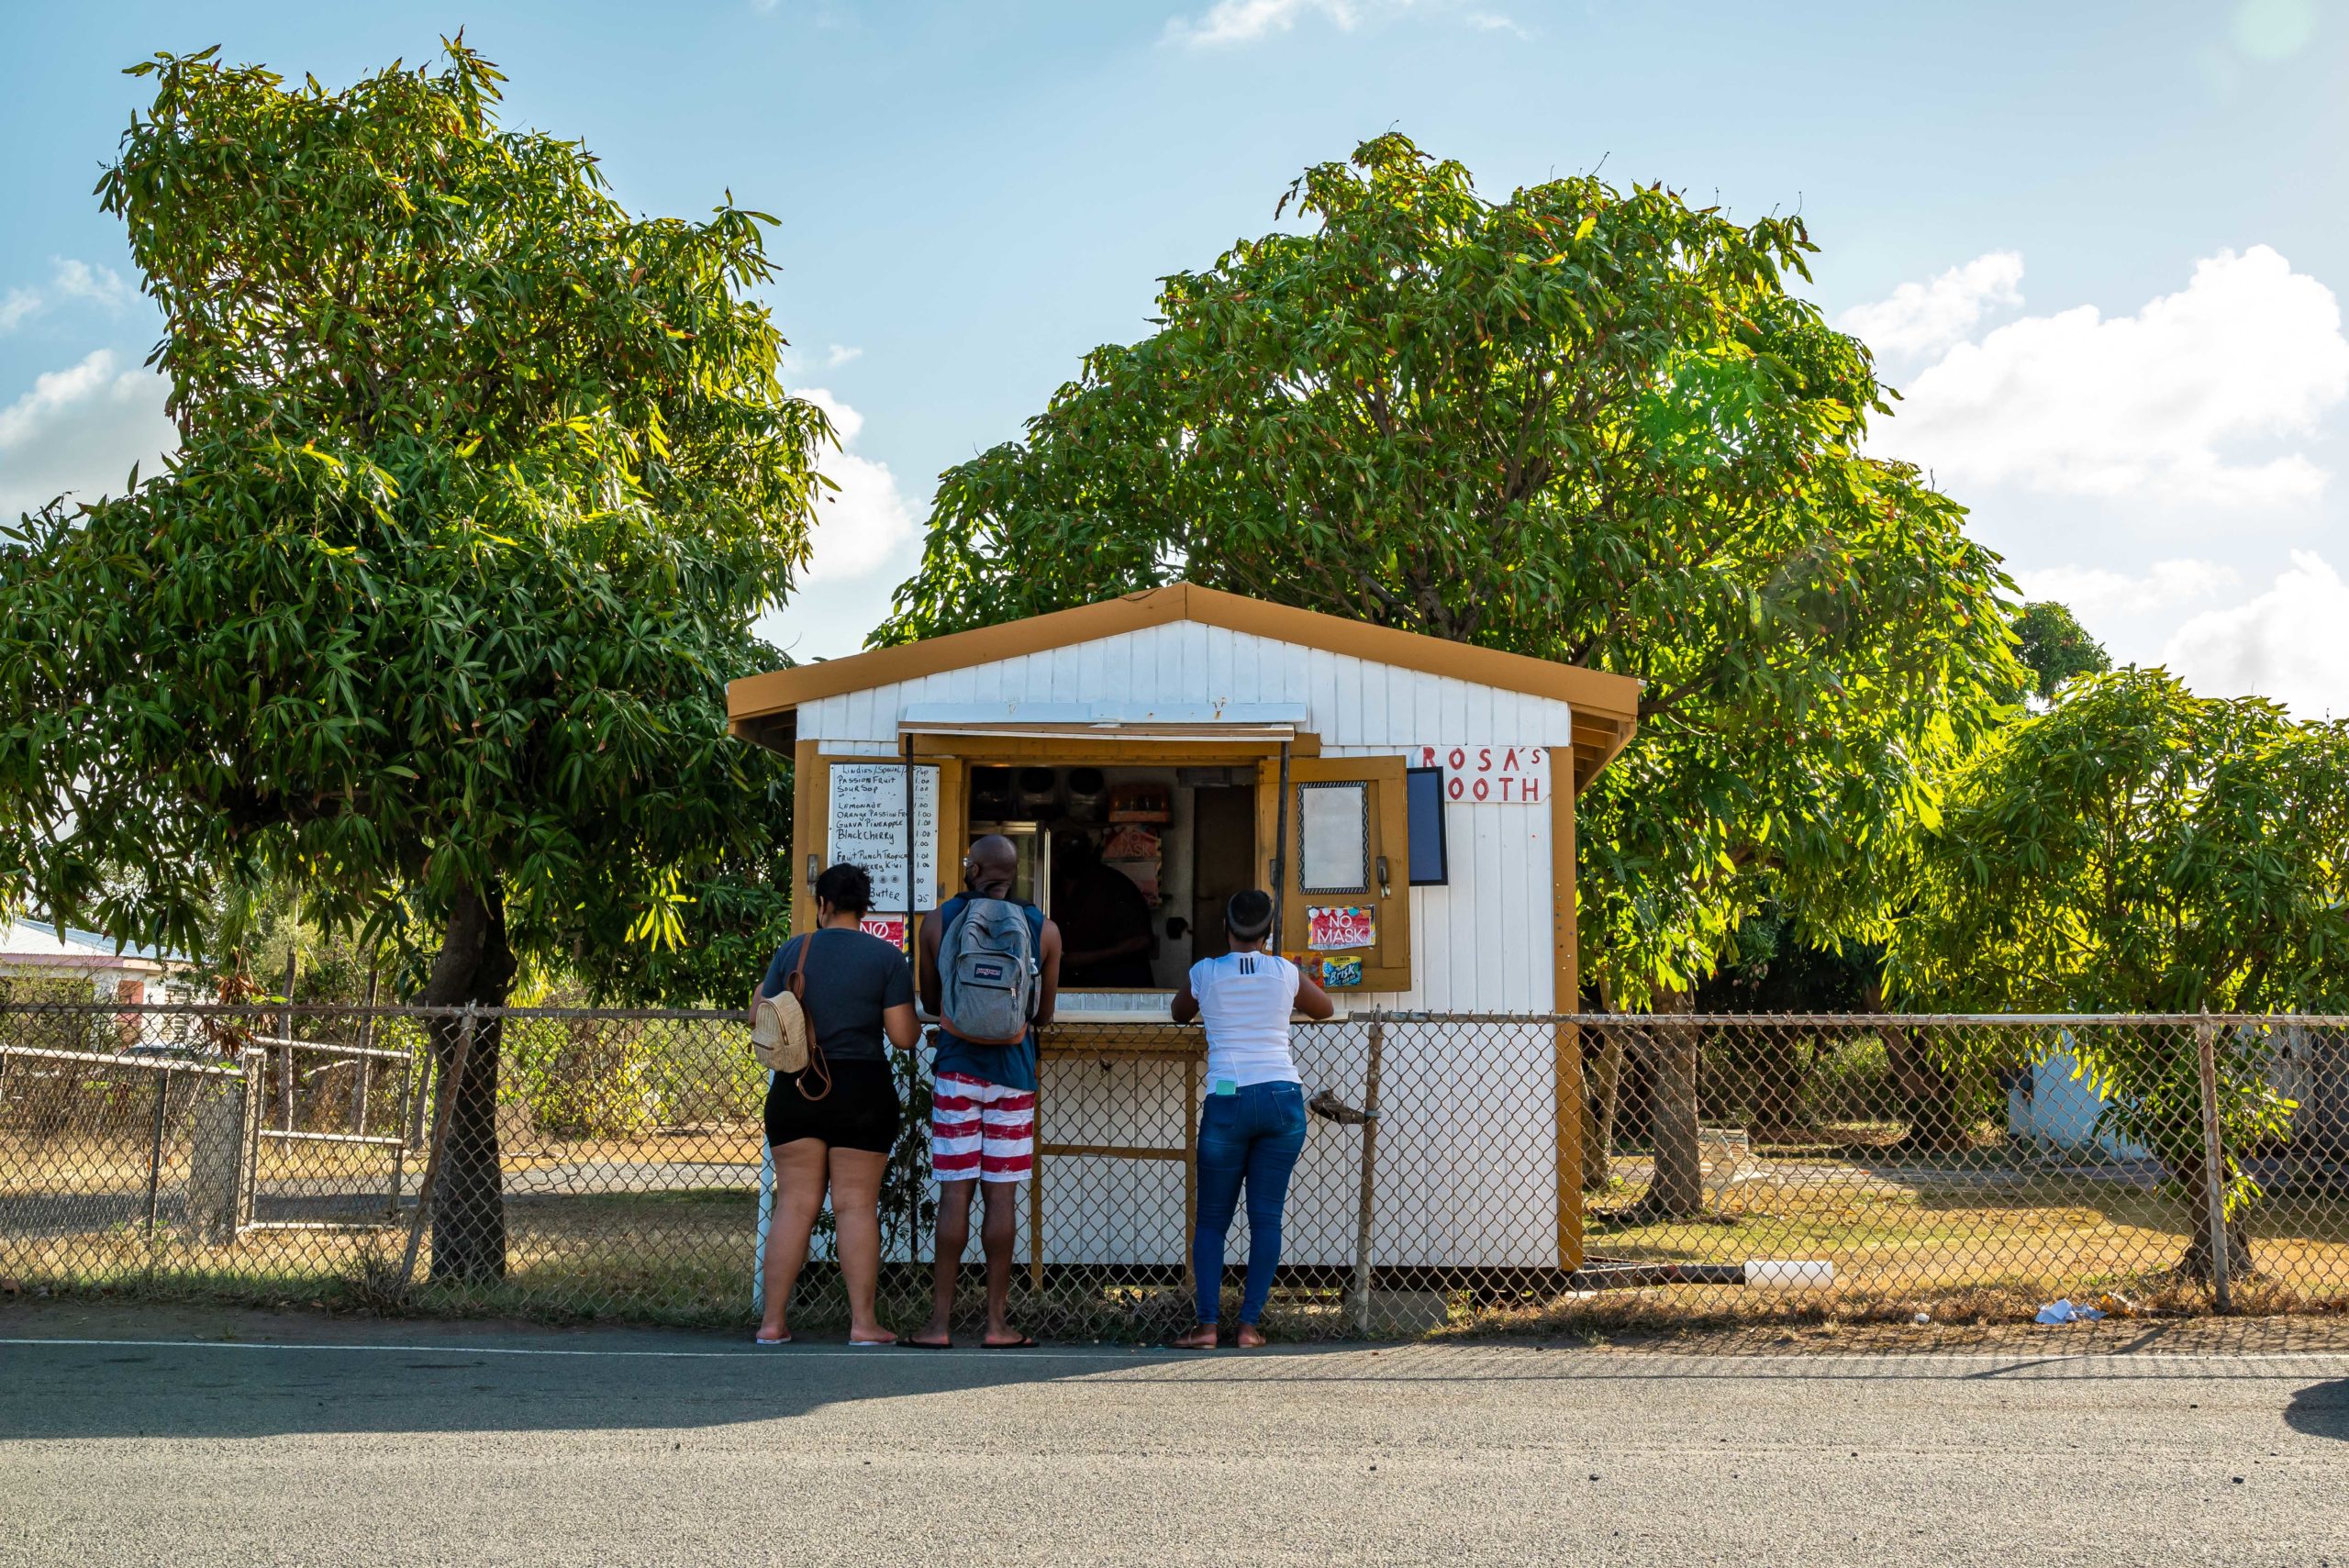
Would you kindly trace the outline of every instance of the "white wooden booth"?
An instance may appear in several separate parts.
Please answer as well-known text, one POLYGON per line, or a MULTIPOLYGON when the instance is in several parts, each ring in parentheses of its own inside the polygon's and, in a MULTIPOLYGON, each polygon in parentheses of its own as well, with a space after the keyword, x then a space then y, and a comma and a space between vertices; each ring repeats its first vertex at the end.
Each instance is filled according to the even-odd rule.
MULTIPOLYGON (((1391 1265, 1572 1268, 1580 1262, 1578 1056, 1550 1016, 1575 1004, 1575 796, 1631 738, 1639 685, 1630 678, 1418 636, 1180 584, 1056 614, 751 677, 729 687, 732 733, 795 756, 799 909, 818 870, 841 859, 866 865, 876 884, 875 929, 893 938, 956 887, 970 839, 1003 830, 1023 848, 1023 876, 1049 911, 1052 844, 1083 836, 1138 881, 1152 908, 1148 985, 1067 989, 1043 1045, 1040 1127, 1046 1152, 1026 1244, 1035 1264, 1174 1262, 1183 1258, 1188 1146, 1200 1091, 1197 1034, 1151 1030, 1149 1049, 1116 1024, 1158 1020, 1193 958, 1219 951, 1221 902, 1247 884, 1276 891, 1284 951, 1325 965, 1344 1025, 1299 1032, 1306 1086, 1360 1103, 1369 1015, 1384 1016, 1380 1180, 1399 1200, 1376 1206, 1375 1255, 1391 1265), (1408 1022, 1430 1013, 1491 1016, 1473 1029, 1408 1022)), ((1358 1134, 1316 1122, 1288 1204, 1287 1260, 1340 1264, 1353 1256, 1358 1134)))

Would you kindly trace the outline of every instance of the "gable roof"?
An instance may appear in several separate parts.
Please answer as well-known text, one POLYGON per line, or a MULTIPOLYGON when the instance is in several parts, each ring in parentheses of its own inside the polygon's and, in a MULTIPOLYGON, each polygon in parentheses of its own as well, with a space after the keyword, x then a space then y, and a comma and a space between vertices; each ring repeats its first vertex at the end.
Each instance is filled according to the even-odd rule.
POLYGON ((822 698, 1056 649, 1184 620, 1565 703, 1575 712, 1577 788, 1586 784, 1627 744, 1636 728, 1641 683, 1634 678, 1386 628, 1178 582, 1163 587, 1029 618, 747 677, 727 686, 729 731, 738 738, 778 750, 788 749, 796 736, 796 709, 822 698))
POLYGON ((29 963, 42 966, 103 969, 168 969, 191 965, 185 955, 138 943, 117 944, 104 935, 71 928, 61 929, 48 922, 24 919, 0 922, 0 962, 29 963))

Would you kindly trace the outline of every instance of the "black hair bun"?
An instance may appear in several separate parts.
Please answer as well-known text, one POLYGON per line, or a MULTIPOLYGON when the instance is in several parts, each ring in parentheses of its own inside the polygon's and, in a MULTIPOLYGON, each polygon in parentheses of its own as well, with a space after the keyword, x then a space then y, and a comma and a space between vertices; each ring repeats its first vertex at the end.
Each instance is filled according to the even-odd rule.
POLYGON ((1227 902, 1226 923, 1232 937, 1241 940, 1256 940, 1270 930, 1273 916, 1273 901, 1268 894, 1261 890, 1250 889, 1236 894, 1227 902))
POLYGON ((869 872, 862 866, 844 862, 827 868, 817 880, 815 893, 818 900, 830 906, 835 911, 852 914, 861 917, 870 910, 873 900, 872 880, 869 872))

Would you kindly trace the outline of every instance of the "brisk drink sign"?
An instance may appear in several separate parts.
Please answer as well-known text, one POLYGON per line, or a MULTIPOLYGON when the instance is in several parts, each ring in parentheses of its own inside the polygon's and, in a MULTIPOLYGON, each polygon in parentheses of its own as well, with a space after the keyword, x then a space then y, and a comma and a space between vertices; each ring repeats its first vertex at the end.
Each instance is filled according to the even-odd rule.
POLYGON ((1420 745, 1411 752, 1411 766, 1442 768, 1446 801, 1465 804, 1541 805, 1546 801, 1549 783, 1549 747, 1522 745, 1420 745))

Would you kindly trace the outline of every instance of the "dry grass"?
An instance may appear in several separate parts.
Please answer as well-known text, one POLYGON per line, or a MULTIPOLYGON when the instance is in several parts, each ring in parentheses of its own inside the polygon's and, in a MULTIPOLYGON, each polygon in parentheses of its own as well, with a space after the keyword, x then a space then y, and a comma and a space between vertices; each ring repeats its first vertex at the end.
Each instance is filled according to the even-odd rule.
MULTIPOLYGON (((1560 1294, 1518 1276, 1413 1295, 1412 1312, 1440 1319, 1439 1333, 1655 1334, 1710 1326, 1805 1334, 1930 1318, 1937 1327, 2023 1323, 2045 1300, 2117 1296, 2154 1316, 2207 1312, 2207 1292, 2174 1275, 2190 1230, 2178 1198, 2109 1173, 2010 1168, 1970 1158, 1960 1171, 1900 1170, 1870 1154, 1838 1159, 1819 1151, 1729 1192, 1720 1215, 1662 1223, 1610 1225, 1596 1205, 1586 1235, 1595 1259, 1738 1262, 1753 1258, 1829 1258, 1837 1267, 1832 1291, 1695 1285, 1560 1294)), ((134 1223, 57 1235, 0 1235, 0 1276, 146 1296, 573 1320, 740 1324, 751 1308, 757 1128, 716 1124, 678 1133, 611 1140, 530 1139, 508 1148, 510 1269, 503 1284, 473 1291, 427 1284, 402 1294, 393 1271, 406 1229, 254 1232, 218 1249, 165 1225, 151 1240, 134 1223)), ((2253 1220, 2257 1275, 2238 1286, 2246 1311, 2339 1311, 2349 1305, 2349 1205, 2332 1196, 2273 1200, 2253 1220)), ((1059 1270, 1027 1304, 1030 1321, 1062 1338, 1139 1339, 1163 1333, 1187 1308, 1165 1273, 1059 1270)), ((41 1192, 136 1192, 146 1176, 143 1140, 112 1135, 39 1140, 39 1163, 22 1136, 0 1137, 1 1197, 41 1192)), ((379 1186, 388 1151, 296 1144, 271 1151, 262 1177, 379 1186)), ((1345 1330, 1334 1290, 1282 1290, 1269 1325, 1300 1339, 1345 1330)), ((845 1318, 836 1273, 818 1263, 807 1273, 796 1316, 817 1328, 845 1318)), ((897 1265, 885 1283, 885 1306, 900 1321, 918 1317, 925 1298, 924 1269, 897 1265)), ((1620 1213, 1642 1195, 1636 1179, 1602 1207, 1620 1213)))

